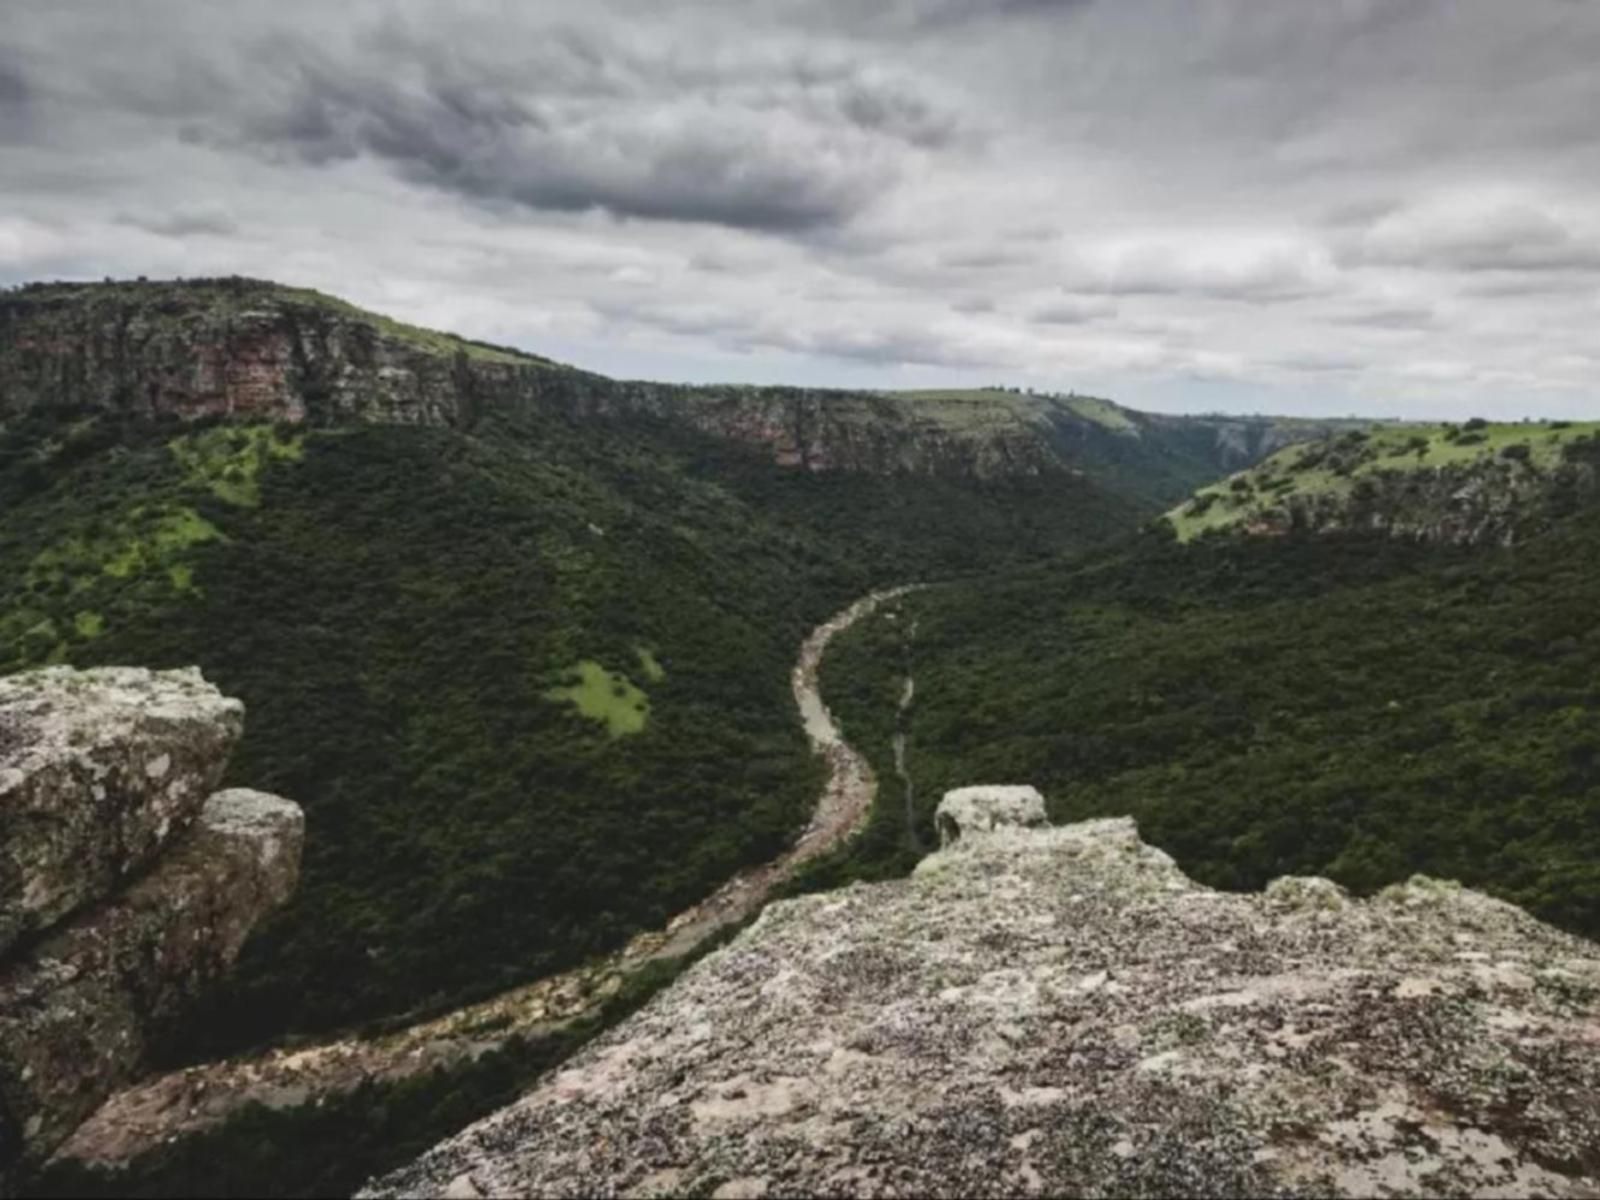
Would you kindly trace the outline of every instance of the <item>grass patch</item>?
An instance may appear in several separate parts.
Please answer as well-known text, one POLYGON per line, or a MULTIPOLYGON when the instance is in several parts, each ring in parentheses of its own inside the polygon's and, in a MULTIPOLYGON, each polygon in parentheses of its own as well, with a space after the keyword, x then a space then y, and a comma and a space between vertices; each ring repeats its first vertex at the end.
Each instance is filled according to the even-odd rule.
POLYGON ((1094 397, 1073 395, 1066 402, 1067 407, 1084 418, 1115 432, 1139 436, 1139 429, 1129 418, 1124 410, 1111 401, 1094 397))
POLYGON ((581 660, 574 669, 575 680, 566 686, 551 688, 544 693, 549 699, 570 701, 582 716, 605 724, 612 738, 641 732, 648 722, 649 703, 645 693, 623 674, 608 671, 596 660, 581 660))
POLYGON ((661 683, 666 677, 666 672, 650 649, 638 646, 637 651, 641 669, 649 683, 661 683))
POLYGON ((205 489, 225 503, 240 507, 254 507, 260 503, 260 473, 268 463, 299 461, 303 456, 303 434, 291 434, 271 425, 221 426, 175 438, 167 445, 182 468, 187 485, 205 489))

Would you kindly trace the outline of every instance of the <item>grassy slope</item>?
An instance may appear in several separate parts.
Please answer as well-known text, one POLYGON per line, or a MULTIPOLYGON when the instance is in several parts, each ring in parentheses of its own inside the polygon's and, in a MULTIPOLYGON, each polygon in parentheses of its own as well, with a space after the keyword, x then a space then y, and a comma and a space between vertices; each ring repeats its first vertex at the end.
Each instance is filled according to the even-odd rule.
POLYGON ((1394 424, 1378 426, 1360 436, 1348 434, 1327 441, 1286 447, 1251 468, 1197 491, 1194 497, 1165 514, 1182 542, 1209 531, 1234 528, 1277 508, 1286 496, 1326 495, 1347 497, 1361 479, 1381 474, 1423 471, 1522 453, 1517 447, 1526 447, 1525 461, 1535 470, 1548 471, 1560 461, 1562 447, 1600 432, 1600 422, 1474 423, 1472 428, 1449 424, 1394 424))
MULTIPOLYGON (((1592 507, 1513 550, 1415 546, 1356 538, 1222 539, 1182 547, 1154 537, 1116 554, 918 594, 903 602, 919 625, 909 656, 918 681, 910 757, 923 839, 931 838, 931 808, 946 788, 978 782, 1031 782, 1045 790, 1055 820, 1129 813, 1194 876, 1220 887, 1255 888, 1284 873, 1319 873, 1365 891, 1418 872, 1456 878, 1525 905, 1542 917, 1591 936, 1600 934, 1600 638, 1592 618, 1600 602, 1600 524, 1592 507)), ((827 698, 848 729, 876 729, 907 661, 894 636, 875 623, 845 635, 837 663, 851 675, 824 674, 827 698)), ((891 819, 877 839, 816 870, 817 883, 904 870, 916 857, 891 819)))
POLYGON ((405 428, 152 427, 70 417, 31 420, 0 432, 0 670, 53 661, 198 665, 248 706, 247 731, 229 778, 301 801, 310 819, 304 878, 295 902, 248 947, 234 983, 179 1056, 465 997, 548 972, 608 947, 702 895, 742 864, 774 853, 805 814, 818 777, 793 716, 787 673, 806 628, 872 585, 1021 561, 1129 526, 1137 512, 1070 477, 978 482, 793 473, 670 425, 582 426, 531 416, 515 427, 491 419, 474 433, 405 428), (609 685, 583 709, 561 693, 588 662, 609 685), (630 718, 604 703, 620 687, 630 718))
POLYGON ((222 316, 247 310, 263 301, 283 301, 323 308, 370 323, 383 333, 434 355, 453 356, 459 352, 478 360, 526 366, 563 366, 541 356, 448 333, 411 325, 357 306, 314 289, 243 278, 220 278, 179 281, 109 281, 87 285, 78 283, 39 283, 26 285, 12 293, 23 300, 43 306, 58 304, 75 308, 86 305, 134 307, 146 320, 185 321, 202 312, 222 316))

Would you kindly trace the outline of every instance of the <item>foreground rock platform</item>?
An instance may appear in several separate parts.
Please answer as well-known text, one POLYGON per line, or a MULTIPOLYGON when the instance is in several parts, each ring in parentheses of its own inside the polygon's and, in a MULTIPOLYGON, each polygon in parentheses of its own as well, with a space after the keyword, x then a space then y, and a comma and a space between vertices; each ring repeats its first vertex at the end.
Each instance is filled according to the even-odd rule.
POLYGON ((222 694, 193 670, 157 672, 135 667, 108 667, 82 671, 55 666, 0 679, 0 955, 20 937, 49 926, 80 907, 109 895, 121 882, 148 866, 167 844, 190 825, 217 784, 243 727, 243 704, 222 694))
POLYGON ((1600 950, 1483 895, 1422 877, 1359 901, 1324 879, 1282 878, 1260 894, 1224 894, 1191 882, 1125 818, 1046 829, 966 830, 907 879, 774 903, 750 929, 507 1108, 438 1146, 413 1165, 369 1185, 366 1195, 885 1196, 1369 1195, 1600 1196, 1600 950))
POLYGON ((128 1083, 146 1065, 152 1045, 173 1033, 189 1004, 222 978, 258 920, 289 897, 297 882, 305 819, 297 804, 245 788, 211 793, 241 729, 243 709, 205 682, 196 671, 52 668, 0 680, 0 854, 7 932, 30 934, 0 949, 0 1195, 5 1195, 18 1162, 42 1160, 115 1088, 128 1083))

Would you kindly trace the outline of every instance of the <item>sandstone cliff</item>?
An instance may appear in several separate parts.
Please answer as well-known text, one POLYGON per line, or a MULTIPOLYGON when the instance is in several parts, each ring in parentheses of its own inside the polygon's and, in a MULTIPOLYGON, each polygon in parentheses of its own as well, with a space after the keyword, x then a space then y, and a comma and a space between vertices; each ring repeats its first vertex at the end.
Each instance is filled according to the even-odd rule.
POLYGON ((258 918, 287 898, 296 881, 304 821, 297 805, 244 788, 213 792, 242 726, 242 705, 223 697, 194 671, 154 672, 132 667, 78 671, 58 667, 0 679, 0 1032, 0 1180, 15 1160, 47 1155, 110 1091, 138 1073, 154 1040, 171 1035, 185 1005, 227 970, 258 918))
MULTIPOLYGON (((1124 819, 1047 829, 967 832, 904 880, 775 904, 742 936, 542 1082, 520 1102, 442 1144, 412 1166, 370 1186, 369 1195, 1290 1195, 1595 1195, 1600 1180, 1600 948, 1549 929, 1511 906, 1423 877, 1360 901, 1323 879, 1285 878, 1258 895, 1222 894, 1192 883, 1124 819)), ((1000 807, 967 804, 991 823, 1000 807)))
POLYGON ((1318 435, 1336 423, 1266 419, 1169 417, 1138 413, 1089 397, 1037 395, 994 389, 899 393, 789 387, 697 386, 615 380, 513 350, 408 326, 313 291, 240 278, 179 282, 32 285, 0 295, 0 419, 47 410, 100 410, 140 416, 210 417, 328 424, 353 421, 472 427, 488 413, 535 409, 579 420, 666 421, 759 450, 781 465, 807 470, 1018 475, 1084 470, 1169 502, 1206 480, 1252 462, 1287 441, 1318 435))

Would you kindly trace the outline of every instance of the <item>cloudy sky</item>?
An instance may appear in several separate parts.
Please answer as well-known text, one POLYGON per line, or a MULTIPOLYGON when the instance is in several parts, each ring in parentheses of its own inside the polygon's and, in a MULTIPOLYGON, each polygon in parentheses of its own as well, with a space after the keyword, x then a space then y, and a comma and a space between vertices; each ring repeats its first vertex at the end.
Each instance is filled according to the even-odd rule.
POLYGON ((1156 409, 1447 415, 1600 415, 1600 6, 1584 0, 590 0, 484 4, 0 0, 0 281, 241 273, 315 286, 407 319, 517 345, 619 376, 887 387, 1003 383, 1093 392, 1156 409))

